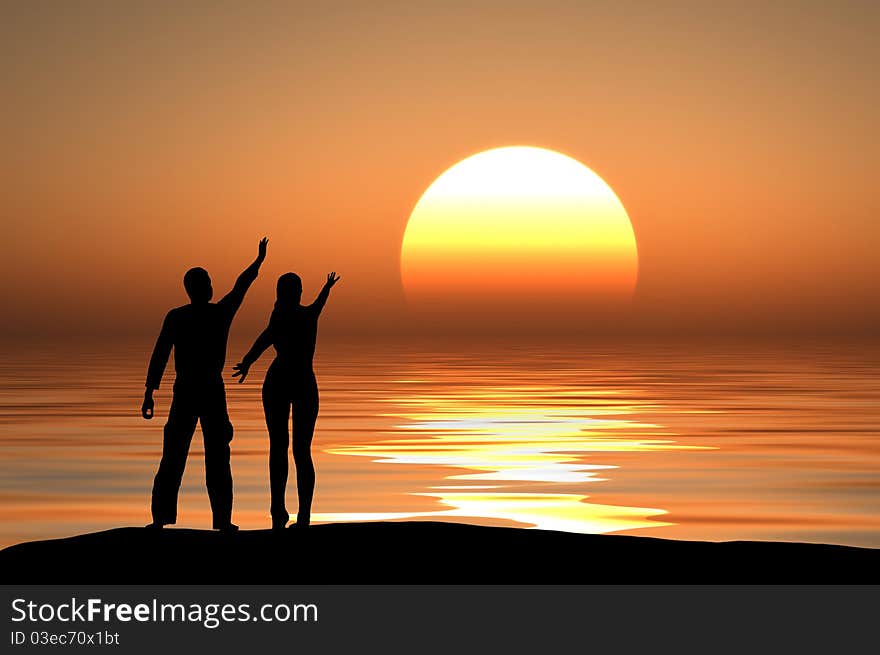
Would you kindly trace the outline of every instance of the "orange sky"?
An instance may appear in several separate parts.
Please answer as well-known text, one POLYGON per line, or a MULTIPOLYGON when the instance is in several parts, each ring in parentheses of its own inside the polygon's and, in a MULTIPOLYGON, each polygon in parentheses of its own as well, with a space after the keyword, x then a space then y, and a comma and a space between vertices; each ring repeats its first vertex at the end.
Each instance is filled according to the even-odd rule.
POLYGON ((206 266, 222 291, 254 256, 259 236, 270 235, 269 257, 235 327, 246 334, 269 315, 276 276, 290 269, 303 274, 307 294, 316 293, 327 270, 342 272, 323 327, 328 332, 373 332, 407 326, 399 273, 399 249, 409 212, 435 177, 462 158, 491 147, 523 143, 559 150, 591 167, 616 191, 632 221, 639 249, 639 283, 627 325, 646 332, 870 332, 879 326, 878 281, 880 139, 876 135, 879 9, 875 3, 796 3, 789 9, 757 3, 680 3, 660 8, 648 2, 446 2, 393 2, 273 4, 160 3, 139 9, 95 3, 7 6, 0 21, 0 72, 4 81, 2 122, 3 328, 7 334, 152 333, 168 307, 185 302, 180 277, 190 265, 206 266))

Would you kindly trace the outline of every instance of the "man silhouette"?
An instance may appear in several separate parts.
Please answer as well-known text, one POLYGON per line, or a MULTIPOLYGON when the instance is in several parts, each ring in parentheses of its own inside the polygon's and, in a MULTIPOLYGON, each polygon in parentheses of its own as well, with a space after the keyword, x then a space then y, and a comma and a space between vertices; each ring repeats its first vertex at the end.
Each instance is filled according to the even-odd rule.
POLYGON ((267 238, 260 240, 257 259, 240 274, 232 290, 217 303, 210 303, 213 293, 210 276, 203 268, 191 268, 184 276, 184 286, 191 302, 169 311, 165 318, 149 364, 142 414, 145 419, 152 419, 154 410, 153 391, 158 388, 170 353, 173 347, 176 376, 168 419, 164 429, 163 452, 159 468, 154 480, 151 509, 153 522, 147 527, 159 528, 176 522, 178 494, 190 445, 197 422, 201 422, 205 452, 206 483, 213 515, 213 529, 233 531, 239 528, 231 522, 232 500, 232 485, 229 444, 232 438, 233 429, 228 417, 222 372, 225 362, 228 334, 233 319, 266 256, 267 238))

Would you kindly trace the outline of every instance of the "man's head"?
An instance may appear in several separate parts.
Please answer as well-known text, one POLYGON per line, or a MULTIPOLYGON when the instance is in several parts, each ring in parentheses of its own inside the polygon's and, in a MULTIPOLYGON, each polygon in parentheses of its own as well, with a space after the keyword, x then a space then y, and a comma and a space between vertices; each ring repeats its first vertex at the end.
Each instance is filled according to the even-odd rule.
POLYGON ((185 289, 192 303, 196 304, 209 302, 213 295, 211 279, 207 271, 199 266, 186 271, 183 281, 185 289))
POLYGON ((294 273, 288 272, 279 277, 276 288, 277 294, 277 301, 276 306, 294 306, 299 304, 302 296, 302 282, 300 277, 294 273))

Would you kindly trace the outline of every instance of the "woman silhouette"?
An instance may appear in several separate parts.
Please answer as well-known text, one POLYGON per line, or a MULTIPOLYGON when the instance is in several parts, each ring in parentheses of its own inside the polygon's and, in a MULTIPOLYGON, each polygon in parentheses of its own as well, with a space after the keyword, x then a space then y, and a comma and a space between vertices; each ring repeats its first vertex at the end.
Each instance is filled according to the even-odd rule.
POLYGON ((239 383, 244 381, 251 366, 271 344, 278 353, 269 368, 262 389, 262 399, 270 443, 269 459, 272 527, 276 529, 284 528, 290 518, 284 502, 288 475, 288 449, 291 441, 287 430, 293 406, 293 454, 296 471, 299 506, 296 522, 297 527, 308 527, 315 482, 315 472, 310 449, 319 406, 319 394, 312 363, 316 343, 318 318, 328 298, 330 290, 339 279, 335 272, 331 272, 316 300, 309 306, 301 306, 302 284, 300 277, 293 273, 286 273, 279 278, 277 285, 277 299, 268 325, 239 364, 235 365, 233 377, 239 377, 239 383))

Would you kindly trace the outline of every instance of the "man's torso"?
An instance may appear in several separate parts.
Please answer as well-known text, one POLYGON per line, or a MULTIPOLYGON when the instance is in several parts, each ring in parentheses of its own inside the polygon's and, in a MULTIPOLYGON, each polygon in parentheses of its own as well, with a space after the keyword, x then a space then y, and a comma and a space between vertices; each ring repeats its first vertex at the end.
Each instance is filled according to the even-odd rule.
POLYGON ((172 310, 172 337, 176 378, 175 386, 211 381, 222 380, 222 373, 225 363, 228 335, 233 315, 222 305, 214 303, 190 304, 172 310))

